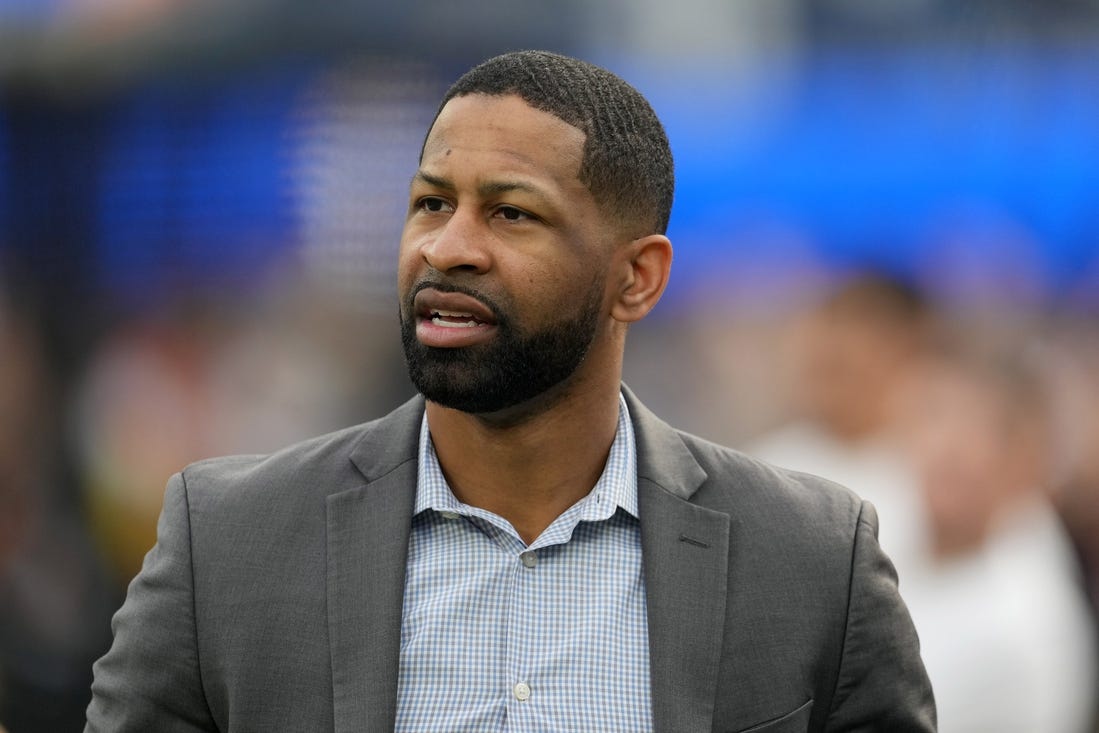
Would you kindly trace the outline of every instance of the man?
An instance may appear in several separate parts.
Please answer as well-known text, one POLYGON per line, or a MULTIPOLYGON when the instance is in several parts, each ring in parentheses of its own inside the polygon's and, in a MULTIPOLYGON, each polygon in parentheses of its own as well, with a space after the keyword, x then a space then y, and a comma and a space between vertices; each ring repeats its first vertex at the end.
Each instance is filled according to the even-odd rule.
POLYGON ((665 232, 674 188, 671 157, 663 130, 647 102, 624 81, 589 64, 539 51, 495 57, 466 74, 449 91, 429 132, 412 185, 399 262, 400 317, 410 374, 423 395, 380 420, 263 457, 234 457, 193 465, 170 481, 155 546, 114 622, 115 646, 97 665, 87 730, 226 731, 654 731, 933 730, 935 714, 916 639, 890 565, 876 544, 874 511, 847 492, 816 478, 783 472, 671 429, 644 408, 620 383, 625 330, 653 308, 667 283, 672 251, 665 232))
POLYGON ((1094 733, 1093 716, 1097 688, 1094 627, 1071 543, 1045 489, 1056 472, 1057 425, 1051 391, 1053 374, 1048 354, 1042 355, 1033 341, 996 339, 977 345, 972 327, 960 331, 961 338, 926 354, 909 372, 906 398, 899 419, 929 523, 929 557, 926 567, 907 576, 906 597, 923 644, 923 658, 936 690, 941 730, 950 733, 1030 733, 1094 733))

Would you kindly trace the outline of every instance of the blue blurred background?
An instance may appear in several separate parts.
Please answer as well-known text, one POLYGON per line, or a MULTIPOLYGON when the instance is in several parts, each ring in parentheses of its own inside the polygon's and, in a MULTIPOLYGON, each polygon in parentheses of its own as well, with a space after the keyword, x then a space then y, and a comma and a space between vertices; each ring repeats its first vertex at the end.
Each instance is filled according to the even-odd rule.
MULTIPOLYGON (((440 94, 466 67, 497 52, 534 46, 580 56, 618 72, 646 94, 667 126, 677 164, 677 196, 669 233, 677 250, 673 280, 663 304, 631 340, 627 380, 674 423, 724 443, 742 444, 796 414, 782 342, 790 320, 846 275, 872 271, 920 290, 951 318, 973 317, 982 333, 1019 330, 1059 340, 1077 365, 1079 402, 1093 397, 1099 278, 1099 3, 1095 0, 739 0, 391 3, 338 0, 322 5, 271 0, 0 0, 0 408, 6 424, 0 437, 0 720, 11 732, 80 729, 92 662, 109 644, 108 618, 152 541, 164 481, 190 460, 217 453, 269 450, 291 440, 373 417, 411 395, 397 343, 393 284, 406 187, 440 94)), ((1065 452, 1090 455, 1099 442, 1065 452)), ((1089 492, 1081 516, 1099 505, 1089 492)))
MULTIPOLYGON (((678 269, 673 295, 685 299, 717 261, 729 274, 779 266, 788 257, 810 257, 830 267, 878 266, 961 290, 977 278, 986 290, 1013 278, 1026 279, 1027 295, 1050 303, 1088 301, 1099 264, 1096 260, 1099 96, 1094 93, 1099 58, 1092 2, 949 3, 917 0, 885 4, 844 0, 825 2, 732 2, 559 4, 553 9, 480 2, 461 10, 411 2, 400 9, 338 2, 322 12, 277 2, 187 3, 125 1, 12 3, 2 9, 4 104, 0 123, 3 248, 6 260, 53 285, 70 278, 111 303, 163 298, 164 288, 224 287, 306 246, 308 192, 302 190, 295 165, 316 143, 318 116, 383 95, 409 115, 433 109, 434 94, 470 62, 508 48, 538 46, 578 54, 619 71, 649 96, 667 125, 678 164, 679 191, 674 216, 678 269)), ((363 159, 360 177, 402 177, 408 162, 394 156, 392 172, 374 159, 363 159)), ((372 137, 393 134, 402 121, 377 119, 372 137)))

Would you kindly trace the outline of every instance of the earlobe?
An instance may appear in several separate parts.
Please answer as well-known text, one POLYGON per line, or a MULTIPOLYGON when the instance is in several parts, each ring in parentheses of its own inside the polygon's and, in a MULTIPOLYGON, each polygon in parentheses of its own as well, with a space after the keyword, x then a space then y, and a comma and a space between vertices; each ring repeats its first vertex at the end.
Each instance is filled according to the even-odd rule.
POLYGON ((659 300, 667 284, 672 260, 672 245, 666 236, 653 234, 634 240, 626 245, 623 255, 620 285, 610 313, 615 320, 626 323, 639 321, 647 315, 659 300))

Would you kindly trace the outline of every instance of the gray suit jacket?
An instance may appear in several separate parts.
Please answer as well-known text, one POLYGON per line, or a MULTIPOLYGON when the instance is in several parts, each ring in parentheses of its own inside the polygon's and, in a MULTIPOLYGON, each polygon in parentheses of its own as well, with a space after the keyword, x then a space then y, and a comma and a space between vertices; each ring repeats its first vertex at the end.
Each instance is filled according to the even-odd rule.
MULTIPOLYGON (((97 664, 86 731, 335 731, 353 733, 392 731, 395 716, 404 572, 416 481, 418 431, 424 403, 418 397, 382 419, 311 441, 267 457, 230 457, 194 464, 169 481, 157 541, 113 622, 114 646, 97 664)), ((830 731, 934 731, 934 708, 914 629, 898 593, 894 571, 877 544, 875 511, 846 490, 815 477, 786 472, 670 428, 626 392, 638 443, 638 490, 649 623, 654 725, 659 733, 830 731)))

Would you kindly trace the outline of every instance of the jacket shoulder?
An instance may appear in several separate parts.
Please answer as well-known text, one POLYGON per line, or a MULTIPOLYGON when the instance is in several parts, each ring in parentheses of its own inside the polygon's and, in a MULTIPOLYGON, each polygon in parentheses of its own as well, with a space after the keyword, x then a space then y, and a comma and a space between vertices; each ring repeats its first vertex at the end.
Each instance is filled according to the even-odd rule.
POLYGON ((860 520, 869 522, 876 532, 877 521, 873 509, 851 490, 826 478, 777 466, 734 449, 716 444, 685 432, 676 431, 707 476, 691 501, 729 514, 735 523, 769 534, 781 532, 789 542, 791 537, 819 542, 830 536, 849 546, 860 520))
POLYGON ((280 476, 292 475, 304 469, 331 468, 333 459, 346 461, 350 450, 361 437, 364 430, 370 427, 371 423, 366 423, 308 439, 285 447, 268 454, 245 454, 220 456, 203 459, 190 464, 181 471, 190 490, 215 490, 227 484, 244 485, 256 482, 268 482, 280 476))
POLYGON ((196 462, 181 470, 181 476, 191 509, 216 506, 220 511, 251 510, 261 504, 267 507, 279 507, 316 499, 365 484, 382 473, 416 457, 418 431, 422 405, 413 400, 386 416, 291 445, 269 454, 221 456, 196 462))

